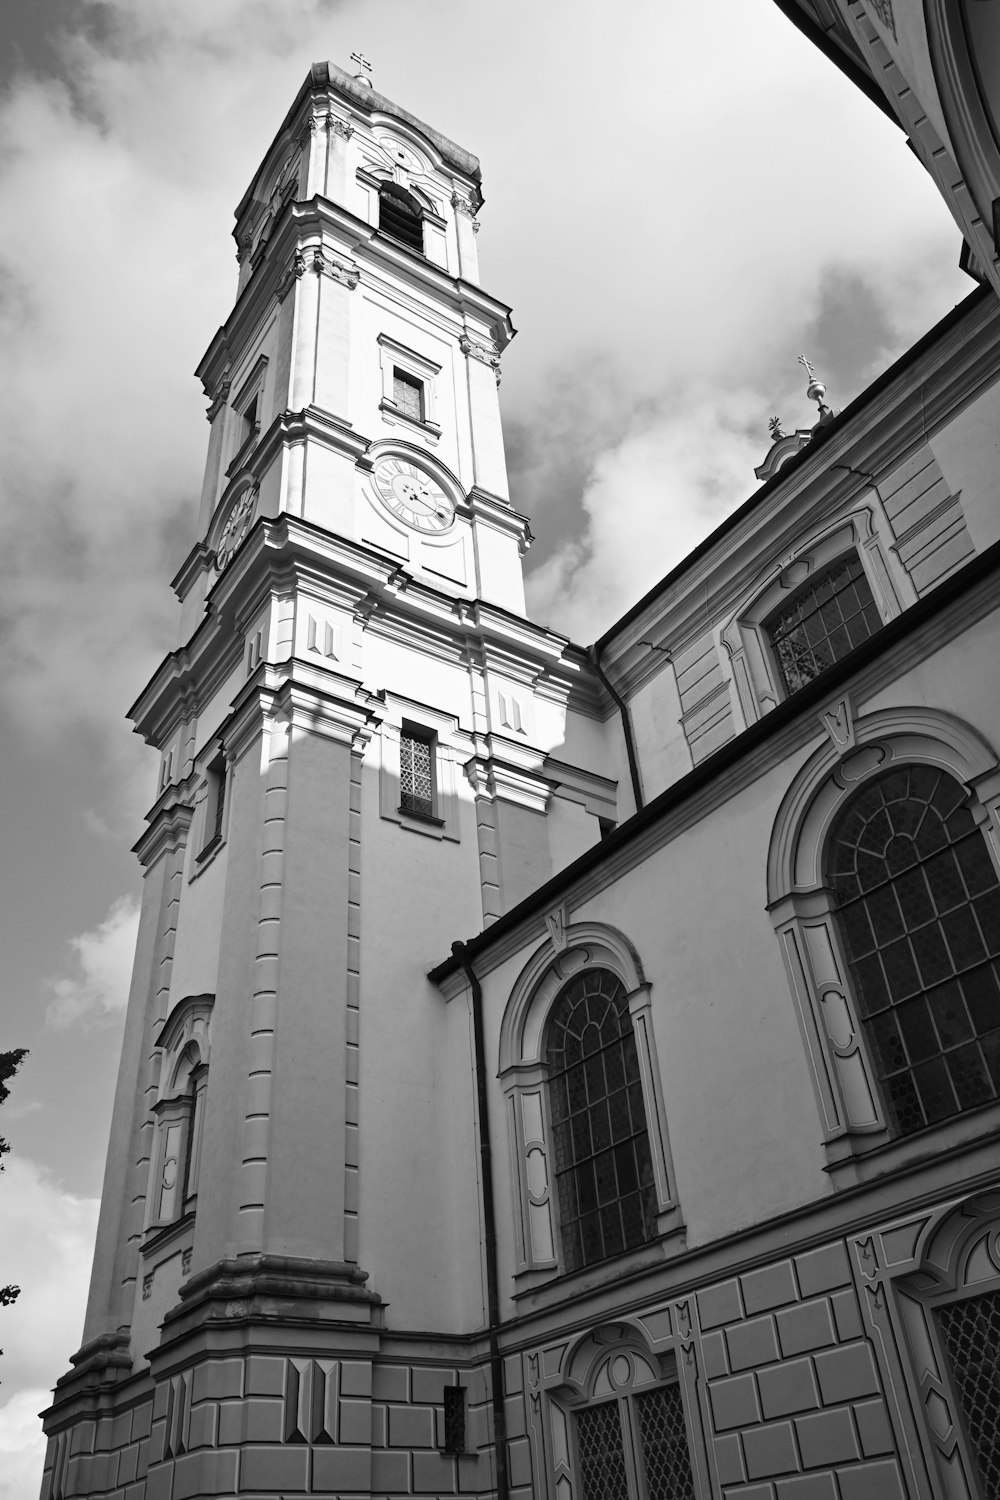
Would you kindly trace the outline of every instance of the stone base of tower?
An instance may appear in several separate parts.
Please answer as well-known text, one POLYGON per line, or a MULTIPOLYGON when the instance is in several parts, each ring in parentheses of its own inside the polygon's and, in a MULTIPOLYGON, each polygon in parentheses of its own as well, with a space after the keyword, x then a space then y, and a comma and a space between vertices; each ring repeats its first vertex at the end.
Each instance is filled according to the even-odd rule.
POLYGON ((40 1500, 105 1497, 109 1500, 190 1500, 203 1496, 290 1496, 487 1495, 495 1489, 487 1348, 467 1339, 393 1333, 385 1324, 385 1308, 356 1267, 257 1255, 216 1265, 192 1280, 163 1324, 161 1341, 142 1370, 133 1374, 125 1334, 104 1336, 79 1351, 43 1419, 49 1442, 40 1500), (449 1387, 464 1387, 464 1443, 445 1427, 445 1391, 449 1387))

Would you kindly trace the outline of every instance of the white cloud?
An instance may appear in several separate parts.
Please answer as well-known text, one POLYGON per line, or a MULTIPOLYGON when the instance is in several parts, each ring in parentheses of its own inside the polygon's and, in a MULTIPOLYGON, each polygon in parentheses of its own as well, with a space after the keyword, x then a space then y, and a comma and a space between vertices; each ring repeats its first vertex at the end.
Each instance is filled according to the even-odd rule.
POLYGON ((0 1500, 38 1500, 46 1448, 46 1441, 37 1414, 50 1403, 50 1391, 40 1388, 28 1388, 11 1397, 0 1406, 0 1500))
POLYGON ((33 1416, 50 1402, 50 1389, 69 1366, 69 1355, 80 1345, 97 1219, 98 1200, 80 1197, 66 1191, 54 1176, 27 1159, 12 1157, 0 1179, 0 1281, 18 1283, 23 1290, 15 1304, 0 1310, 0 1346, 5 1351, 0 1362, 0 1394, 6 1401, 0 1412, 0 1500, 37 1500, 44 1446, 36 1439, 41 1427, 33 1416))
POLYGON ((74 955, 78 972, 75 976, 49 980, 52 998, 45 1018, 55 1027, 65 1027, 81 1021, 96 1020, 120 1015, 127 1003, 138 925, 140 904, 133 896, 122 896, 113 903, 105 919, 95 928, 71 938, 69 943, 74 955))

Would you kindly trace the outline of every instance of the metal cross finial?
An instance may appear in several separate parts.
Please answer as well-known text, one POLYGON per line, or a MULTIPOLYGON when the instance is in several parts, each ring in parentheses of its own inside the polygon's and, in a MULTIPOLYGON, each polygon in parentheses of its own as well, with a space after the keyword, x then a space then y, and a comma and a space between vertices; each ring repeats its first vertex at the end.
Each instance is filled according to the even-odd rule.
POLYGON ((359 71, 354 75, 357 80, 365 84, 370 85, 370 76, 372 69, 371 63, 365 58, 363 53, 359 52, 352 52, 350 60, 356 63, 359 71))
POLYGON ((815 378, 815 370, 812 364, 803 354, 798 357, 798 362, 803 365, 811 383, 815 378))

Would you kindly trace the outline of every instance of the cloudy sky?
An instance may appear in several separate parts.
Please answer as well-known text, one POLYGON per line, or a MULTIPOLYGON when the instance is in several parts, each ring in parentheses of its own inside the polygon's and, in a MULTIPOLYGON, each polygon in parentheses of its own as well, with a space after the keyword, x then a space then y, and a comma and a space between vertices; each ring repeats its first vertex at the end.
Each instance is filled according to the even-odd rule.
POLYGON ((5 832, 1 1045, 31 1048, 0 1121, 14 1148, 0 1186, 0 1281, 20 1280, 23 1298, 0 1316, 0 1500, 35 1500, 42 1458, 35 1415, 78 1342, 135 927, 138 873, 130 850, 153 792, 154 758, 131 734, 122 714, 173 640, 174 600, 167 583, 190 544, 207 427, 193 368, 235 296, 232 212, 311 62, 363 50, 373 62, 375 87, 481 155, 486 197, 480 246, 484 285, 514 306, 519 335, 505 359, 503 394, 514 502, 531 515, 539 539, 529 561, 531 613, 585 644, 752 491, 772 412, 794 427, 811 420, 798 353, 810 355, 840 407, 972 288, 957 269, 958 234, 899 132, 764 0, 629 0, 243 0, 4 0, 0 34, 0 711, 0 793, 5 832))

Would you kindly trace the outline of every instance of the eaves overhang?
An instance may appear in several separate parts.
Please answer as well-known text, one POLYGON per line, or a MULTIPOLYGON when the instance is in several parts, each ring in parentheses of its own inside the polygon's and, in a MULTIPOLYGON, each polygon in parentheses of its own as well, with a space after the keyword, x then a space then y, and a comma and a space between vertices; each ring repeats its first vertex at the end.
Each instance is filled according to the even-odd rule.
POLYGON ((862 53, 843 24, 821 24, 814 6, 807 0, 773 0, 778 8, 795 27, 844 73, 853 84, 895 124, 900 125, 899 120, 869 69, 862 53))
POLYGON ((515 944, 519 930, 555 907, 603 866, 613 866, 686 804, 692 804, 714 784, 719 785, 754 753, 798 727, 809 725, 817 711, 855 678, 897 648, 902 648, 932 622, 951 610, 962 626, 966 623, 968 604, 973 591, 1000 573, 1000 541, 991 545, 812 682, 720 747, 620 826, 477 935, 454 945, 458 951, 431 970, 426 977, 440 987, 492 949, 515 944))

